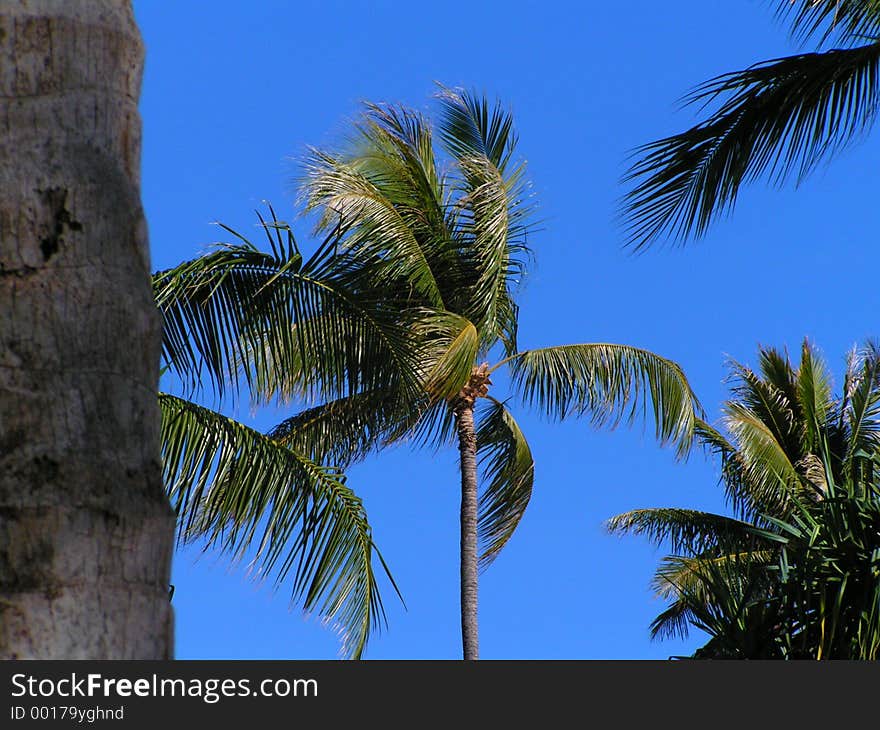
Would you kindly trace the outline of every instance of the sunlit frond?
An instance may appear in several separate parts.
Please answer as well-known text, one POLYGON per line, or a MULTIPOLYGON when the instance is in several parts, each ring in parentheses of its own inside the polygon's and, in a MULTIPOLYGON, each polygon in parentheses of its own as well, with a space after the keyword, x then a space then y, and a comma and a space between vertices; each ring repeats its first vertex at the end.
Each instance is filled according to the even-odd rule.
POLYGON ((874 343, 868 343, 856 356, 848 368, 845 402, 841 415, 848 431, 848 440, 846 452, 843 462, 843 471, 846 476, 862 482, 870 482, 873 468, 871 456, 880 450, 880 353, 874 343))
POLYGON ((700 407, 680 367, 673 362, 648 351, 628 346, 612 344, 576 344, 525 351, 509 358, 513 383, 524 400, 552 418, 588 415, 596 425, 615 425, 622 421, 629 423, 644 414, 648 405, 652 408, 656 436, 662 442, 675 444, 680 455, 687 453, 693 438, 696 417, 700 407))
POLYGON ((766 511, 772 514, 785 513, 791 497, 799 492, 801 485, 799 473, 768 424, 738 402, 727 402, 724 407, 724 424, 737 448, 738 458, 746 475, 740 486, 747 490, 751 504, 760 511, 766 511))
POLYGON ((811 453, 818 453, 822 445, 823 438, 828 428, 828 420, 834 408, 831 377, 822 359, 816 356, 811 346, 805 341, 802 347, 801 360, 797 376, 797 396, 800 407, 800 419, 803 424, 804 435, 803 448, 811 453))
POLYGON ((441 86, 437 94, 441 109, 438 126, 442 142, 451 155, 456 159, 475 158, 484 158, 503 175, 514 152, 518 139, 514 129, 512 114, 498 102, 491 104, 485 96, 457 89, 452 89, 441 86))
POLYGON ((522 278, 526 264, 531 254, 526 242, 534 206, 530 202, 524 162, 511 163, 516 144, 511 115, 497 104, 493 107, 486 98, 458 90, 442 89, 438 95, 441 107, 439 125, 440 137, 455 162, 454 173, 450 184, 457 195, 452 202, 455 233, 462 259, 472 273, 464 314, 478 326, 485 344, 490 347, 499 337, 511 342, 511 314, 516 315, 511 292, 522 278))

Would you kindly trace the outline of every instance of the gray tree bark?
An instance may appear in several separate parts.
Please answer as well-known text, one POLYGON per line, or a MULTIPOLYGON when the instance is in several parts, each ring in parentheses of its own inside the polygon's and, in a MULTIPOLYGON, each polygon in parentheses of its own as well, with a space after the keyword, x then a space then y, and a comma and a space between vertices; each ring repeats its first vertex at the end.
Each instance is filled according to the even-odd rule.
POLYGON ((478 497, 476 454, 477 443, 474 422, 474 411, 473 400, 462 402, 456 410, 460 457, 461 482, 460 535, 461 626, 462 632, 463 660, 477 660, 479 656, 478 623, 478 497))
POLYGON ((173 639, 168 590, 174 521, 161 484, 157 397, 160 323, 151 292, 146 228, 140 200, 140 120, 138 106, 144 51, 128 0, 3 0, 0 4, 0 410, 0 658, 137 659, 171 658, 173 639))

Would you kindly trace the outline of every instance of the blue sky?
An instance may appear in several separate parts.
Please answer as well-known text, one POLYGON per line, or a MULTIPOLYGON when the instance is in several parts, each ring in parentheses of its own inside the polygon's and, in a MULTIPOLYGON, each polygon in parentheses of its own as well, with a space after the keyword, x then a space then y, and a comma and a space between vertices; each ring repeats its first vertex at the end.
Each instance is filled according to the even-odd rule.
MULTIPOLYGON (((531 241, 537 260, 521 297, 520 343, 523 348, 578 342, 620 342, 648 348, 680 363, 712 420, 726 394, 724 358, 753 363, 758 344, 786 346, 796 354, 803 336, 816 342, 839 374, 846 349, 877 332, 880 293, 872 283, 877 264, 875 171, 880 167, 880 132, 854 147, 795 190, 755 185, 742 194, 734 216, 715 225, 706 239, 683 248, 657 247, 637 257, 626 251, 614 213, 627 152, 636 145, 685 128, 695 117, 675 103, 690 87, 714 75, 797 50, 765 1, 578 3, 483 2, 453 7, 444 3, 191 0, 184 3, 133 1, 147 53, 143 93, 143 191, 154 269, 171 267, 223 237, 213 220, 251 231, 260 202, 269 199, 307 242, 310 227, 296 218, 293 178, 306 145, 332 145, 365 100, 400 102, 430 112, 434 82, 483 90, 512 107, 543 224, 531 241)), ((697 454, 682 464, 640 427, 598 432, 585 423, 552 424, 521 408, 515 412, 536 456, 536 489, 524 521, 503 554, 482 577, 480 599, 481 655, 485 658, 649 659, 689 653, 703 642, 698 633, 686 641, 650 642, 647 624, 662 608, 647 586, 660 553, 640 539, 609 537, 601 526, 608 517, 631 508, 663 505, 723 510, 716 463, 697 454)), ((452 659, 460 657, 457 549, 458 474, 453 452, 414 452, 400 446, 351 469, 348 481, 365 501, 376 539, 407 601, 405 610, 386 584, 384 594, 390 626, 368 648, 367 659, 452 659)), ((334 634, 290 605, 286 591, 256 586, 225 559, 190 547, 176 552, 174 570, 178 658, 335 659, 339 646, 334 634)), ((250 413, 245 406, 234 415, 264 431, 289 414, 281 409, 250 413)))

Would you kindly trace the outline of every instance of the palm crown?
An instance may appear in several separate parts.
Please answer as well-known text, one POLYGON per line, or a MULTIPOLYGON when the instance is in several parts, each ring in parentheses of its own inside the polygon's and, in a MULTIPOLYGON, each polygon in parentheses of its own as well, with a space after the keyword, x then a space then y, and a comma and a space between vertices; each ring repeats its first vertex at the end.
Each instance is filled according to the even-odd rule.
POLYGON ((685 635, 690 623, 709 633, 711 640, 697 655, 734 658, 765 658, 828 655, 832 647, 843 658, 872 658, 880 648, 880 587, 873 564, 880 549, 880 482, 877 465, 880 448, 880 354, 872 344, 849 354, 841 396, 833 397, 828 369, 805 341, 797 369, 784 353, 772 348, 761 348, 759 372, 732 362, 733 397, 724 404, 722 422, 726 436, 703 422, 697 424, 698 439, 722 457, 722 483, 735 516, 666 508, 642 509, 615 516, 608 524, 612 532, 644 535, 674 551, 662 560, 653 582, 657 593, 671 602, 650 627, 654 636, 685 635))
MULTIPOLYGON (((523 164, 514 157, 516 140, 509 112, 477 96, 442 88, 436 130, 416 111, 387 105, 368 105, 342 151, 311 150, 301 191, 305 209, 315 214, 326 240, 307 261, 293 242, 289 227, 275 219, 265 224, 274 251, 266 255, 244 239, 158 277, 157 292, 166 320, 166 359, 183 373, 196 379, 203 368, 219 384, 234 374, 244 377, 257 400, 310 401, 309 407, 279 425, 261 441, 278 451, 277 472, 262 466, 244 491, 234 468, 226 481, 209 480, 208 460, 200 453, 200 469, 182 468, 181 444, 195 433, 168 439, 166 462, 180 511, 215 529, 255 521, 250 494, 271 508, 279 534, 268 533, 262 542, 268 556, 280 556, 291 533, 287 514, 301 514, 285 504, 300 483, 283 467, 294 455, 311 469, 342 468, 389 443, 405 439, 435 447, 458 442, 462 458, 462 582, 466 657, 476 657, 476 603, 477 543, 483 567, 496 557, 518 525, 532 493, 534 466, 528 443, 504 400, 490 393, 492 374, 506 365, 515 397, 556 419, 586 415, 596 424, 633 420, 650 403, 658 438, 686 451, 693 431, 696 401, 678 365, 642 349, 614 344, 577 344, 520 351, 517 346, 517 288, 531 254, 528 245, 530 206, 523 164), (197 474, 203 491, 194 498, 190 486, 197 474), (482 469, 482 488, 477 496, 477 463, 482 469)), ((374 582, 354 578, 372 548, 366 537, 361 550, 343 549, 356 563, 333 558, 313 576, 326 595, 325 613, 343 609, 343 624, 356 624, 358 652, 366 640, 374 582), (348 577, 332 577, 345 565, 348 577)), ((244 531, 230 544, 247 545, 253 532, 244 531)), ((233 457, 236 464, 250 460, 243 450, 233 457)), ((345 531, 344 544, 358 534, 345 531)))

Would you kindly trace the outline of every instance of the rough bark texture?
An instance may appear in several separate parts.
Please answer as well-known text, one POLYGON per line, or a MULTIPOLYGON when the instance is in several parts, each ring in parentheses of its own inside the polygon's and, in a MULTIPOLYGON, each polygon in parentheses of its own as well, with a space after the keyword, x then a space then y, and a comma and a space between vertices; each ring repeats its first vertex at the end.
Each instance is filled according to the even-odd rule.
POLYGON ((172 652, 172 612, 167 598, 174 521, 161 485, 156 396, 160 324, 151 293, 146 229, 140 201, 140 120, 137 108, 144 51, 128 0, 1 0, 0 5, 0 409, 0 658, 167 658, 172 652))
POLYGON ((478 557, 477 534, 478 504, 476 449, 473 400, 462 400, 456 409, 457 427, 459 441, 461 476, 460 546, 461 598, 461 616, 463 655, 464 660, 475 660, 479 658, 478 626, 478 557))

